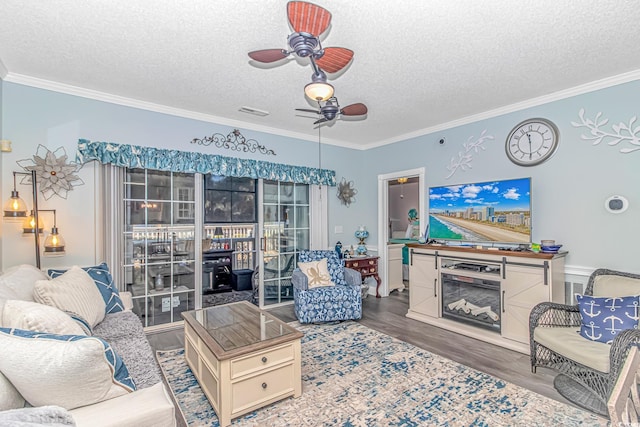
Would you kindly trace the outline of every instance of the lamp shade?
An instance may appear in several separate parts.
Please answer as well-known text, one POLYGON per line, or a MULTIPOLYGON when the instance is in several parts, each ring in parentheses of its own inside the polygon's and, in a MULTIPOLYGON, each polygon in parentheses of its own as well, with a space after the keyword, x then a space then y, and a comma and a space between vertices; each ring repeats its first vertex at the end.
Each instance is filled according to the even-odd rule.
MULTIPOLYGON (((30 216, 26 217, 23 223, 23 234, 33 234, 35 231, 35 216, 32 210, 30 216)), ((43 229, 44 227, 43 222, 41 217, 39 215, 38 220, 38 233, 43 233, 43 229)))
POLYGON ((23 199, 19 197, 18 191, 14 189, 11 193, 11 196, 4 205, 3 209, 4 213, 4 217, 11 218, 21 218, 27 216, 27 208, 26 204, 23 199))
POLYGON ((214 235, 213 233, 214 238, 218 239, 223 237, 224 235, 222 228, 218 226, 214 230, 214 235))
POLYGON ((306 85, 304 89, 305 95, 311 99, 317 101, 325 101, 331 98, 334 94, 334 90, 333 86, 325 82, 313 82, 306 85))
POLYGON ((59 233, 58 228, 54 226, 51 232, 45 240, 44 245, 44 250, 45 254, 63 254, 65 251, 65 241, 59 233))

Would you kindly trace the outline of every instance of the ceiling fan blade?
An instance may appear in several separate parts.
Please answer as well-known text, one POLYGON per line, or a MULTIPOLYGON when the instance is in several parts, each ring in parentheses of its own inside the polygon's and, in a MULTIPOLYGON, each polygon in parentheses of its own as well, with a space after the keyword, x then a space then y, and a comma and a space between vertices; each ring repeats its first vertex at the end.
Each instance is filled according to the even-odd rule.
POLYGON ((330 121, 325 118, 322 118, 318 120, 313 123, 314 125, 323 123, 328 121, 330 121))
POLYGON ((368 108, 362 103, 353 103, 355 104, 348 105, 341 109, 341 114, 347 116, 355 116, 367 114, 368 110, 368 108))
POLYGON ((308 33, 316 37, 326 31, 330 24, 331 20, 331 13, 325 9, 314 4, 300 1, 290 1, 287 5, 287 12, 290 24, 295 31, 308 33))
POLYGON ((354 53, 352 50, 338 47, 329 47, 324 49, 324 55, 320 58, 315 60, 316 64, 324 71, 328 73, 335 73, 339 71, 349 64, 353 57, 354 53))
POLYGON ((253 51, 248 53, 251 59, 263 63, 268 63, 275 62, 282 59, 286 58, 288 56, 287 52, 281 49, 267 49, 263 50, 253 51))
POLYGON ((310 113, 321 114, 321 111, 308 109, 294 109, 297 111, 308 112, 310 113))

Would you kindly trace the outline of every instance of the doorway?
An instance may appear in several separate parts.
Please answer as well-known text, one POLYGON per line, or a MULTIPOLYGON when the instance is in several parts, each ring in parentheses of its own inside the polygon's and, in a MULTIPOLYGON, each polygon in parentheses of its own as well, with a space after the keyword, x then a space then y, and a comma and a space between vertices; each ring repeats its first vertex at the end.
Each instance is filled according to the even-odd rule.
MULTIPOLYGON (((399 236, 404 226, 405 236, 409 224, 408 217, 409 208, 401 217, 395 218, 401 214, 393 214, 397 209, 391 209, 391 204, 395 207, 400 204, 404 206, 411 201, 403 199, 408 198, 409 191, 405 196, 404 192, 409 189, 406 185, 410 180, 417 185, 417 200, 414 201, 418 222, 422 216, 426 218, 425 207, 425 168, 418 168, 378 175, 378 244, 380 260, 379 268, 382 281, 381 296, 388 296, 390 291, 400 288, 398 280, 402 283, 402 265, 409 260, 398 257, 397 251, 403 245, 389 245, 390 239, 392 239, 395 231, 399 236), (398 179, 408 178, 403 187, 395 187, 402 184, 398 179)), ((415 228, 414 236, 419 236, 425 228, 418 224, 414 224, 415 228)))

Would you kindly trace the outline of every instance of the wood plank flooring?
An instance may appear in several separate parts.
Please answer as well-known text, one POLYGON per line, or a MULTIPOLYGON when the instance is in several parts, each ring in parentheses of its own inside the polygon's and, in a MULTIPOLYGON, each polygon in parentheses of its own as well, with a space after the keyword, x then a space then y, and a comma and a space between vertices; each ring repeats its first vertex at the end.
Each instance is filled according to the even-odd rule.
MULTIPOLYGON (((565 403, 570 403, 556 392, 553 386, 554 371, 539 367, 536 374, 531 373, 529 356, 493 345, 405 317, 408 307, 408 292, 393 292, 387 298, 376 298, 370 294, 363 302, 363 319, 359 322, 366 326, 457 362, 565 403)), ((149 341, 154 349, 165 349, 182 348, 184 344, 183 329, 181 328, 148 334, 149 341)), ((268 310, 273 314, 285 322, 296 321, 292 305, 268 310)))

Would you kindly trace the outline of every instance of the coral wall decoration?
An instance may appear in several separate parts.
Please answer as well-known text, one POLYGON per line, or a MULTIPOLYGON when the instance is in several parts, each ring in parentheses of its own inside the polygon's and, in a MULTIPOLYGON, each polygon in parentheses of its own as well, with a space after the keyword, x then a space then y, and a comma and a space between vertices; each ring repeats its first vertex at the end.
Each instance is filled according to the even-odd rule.
POLYGON ((466 169, 471 169, 471 163, 473 159, 472 154, 473 152, 477 153, 481 150, 485 150, 486 148, 483 144, 489 140, 493 140, 494 136, 486 134, 487 130, 485 128, 477 139, 474 140, 472 135, 463 146, 464 151, 458 151, 458 157, 452 157, 450 164, 447 168, 450 173, 444 179, 449 179, 459 169, 463 171, 466 169))
MULTIPOLYGON (((66 199, 68 192, 73 190, 74 187, 85 184, 80 177, 75 173, 81 169, 82 164, 68 162, 68 157, 63 146, 52 152, 42 145, 39 145, 36 153, 33 158, 17 161, 18 165, 28 172, 35 170, 39 189, 46 201, 54 195, 66 199)), ((29 184, 31 181, 31 176, 26 176, 22 181, 29 184)))
POLYGON ((611 146, 615 146, 624 141, 636 147, 619 148, 620 153, 626 154, 640 150, 640 124, 636 125, 637 116, 634 116, 629 119, 628 123, 620 122, 611 126, 611 131, 602 129, 610 120, 606 118, 602 118, 602 112, 598 112, 593 120, 585 117, 585 111, 583 107, 579 112, 580 123, 574 122, 570 123, 575 127, 584 127, 589 130, 589 134, 581 134, 582 140, 593 141, 591 145, 597 145, 608 139, 607 145, 611 146))

